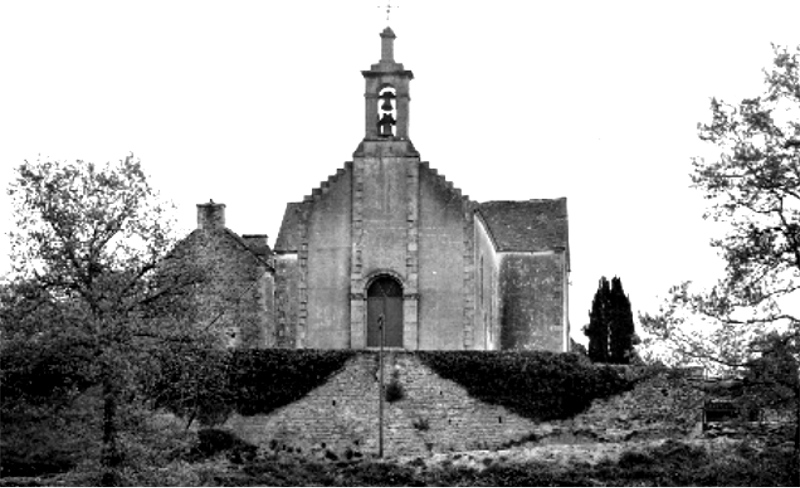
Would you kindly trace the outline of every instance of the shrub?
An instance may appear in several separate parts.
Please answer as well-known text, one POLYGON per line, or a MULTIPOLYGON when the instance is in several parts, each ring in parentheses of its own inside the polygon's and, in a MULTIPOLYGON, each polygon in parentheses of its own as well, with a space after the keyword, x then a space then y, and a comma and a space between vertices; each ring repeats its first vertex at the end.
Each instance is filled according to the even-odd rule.
POLYGON ((648 449, 647 453, 653 458, 658 460, 660 464, 665 464, 676 469, 684 470, 699 466, 704 464, 709 460, 705 449, 700 447, 669 439, 661 444, 648 449))
POLYGON ((6 405, 0 411, 0 423, 2 432, 0 440, 0 477, 11 476, 39 476, 64 472, 74 468, 84 459, 97 457, 98 453, 96 440, 100 435, 100 425, 95 413, 100 400, 95 389, 76 397, 69 405, 62 405, 57 400, 55 405, 31 403, 23 401, 14 406, 6 405))
POLYGON ((586 364, 578 355, 543 352, 515 351, 489 352, 478 351, 418 351, 418 357, 441 377, 454 381, 464 387, 471 396, 488 403, 501 405, 522 416, 536 420, 548 420, 569 418, 587 409, 594 399, 607 397, 631 389, 635 382, 627 379, 619 367, 586 364))
POLYGON ((645 453, 647 452, 627 450, 622 453, 618 462, 618 466, 623 469, 630 470, 642 467, 651 467, 656 461, 651 454, 645 453))
POLYGON ((412 425, 416 430, 421 431, 428 431, 430 428, 429 422, 427 418, 419 417, 413 421, 412 425))
POLYGON ((313 389, 325 383, 329 377, 338 372, 356 352, 348 350, 287 350, 283 349, 218 351, 209 349, 180 346, 185 349, 178 354, 174 350, 162 355, 158 378, 146 387, 149 397, 156 399, 153 406, 162 407, 187 419, 197 418, 203 425, 214 425, 223 423, 233 410, 243 415, 266 414, 300 399, 313 389))
POLYGON ((698 468, 695 474, 695 484, 723 486, 793 486, 797 475, 797 466, 791 448, 768 447, 762 450, 740 449, 714 457, 698 468))
POLYGON ((405 394, 402 386, 396 378, 393 378, 386 387, 385 392, 385 400, 390 403, 396 402, 404 398, 405 394))
POLYGON ((344 468, 341 472, 343 479, 340 485, 347 486, 417 486, 419 482, 416 475, 415 469, 409 466, 395 464, 388 462, 368 462, 370 461, 349 466, 344 468))
POLYGON ((351 350, 291 350, 274 349, 270 350, 239 350, 231 353, 229 369, 229 387, 234 400, 236 411, 243 415, 266 414, 302 398, 312 390, 324 384, 328 378, 343 368, 344 364, 356 353, 351 350))
POLYGON ((247 460, 251 460, 255 457, 257 449, 254 445, 248 443, 240 439, 230 432, 222 429, 203 429, 197 432, 197 443, 192 450, 190 454, 190 459, 197 460, 207 459, 214 456, 219 453, 224 452, 228 452, 228 459, 237 464, 247 460))

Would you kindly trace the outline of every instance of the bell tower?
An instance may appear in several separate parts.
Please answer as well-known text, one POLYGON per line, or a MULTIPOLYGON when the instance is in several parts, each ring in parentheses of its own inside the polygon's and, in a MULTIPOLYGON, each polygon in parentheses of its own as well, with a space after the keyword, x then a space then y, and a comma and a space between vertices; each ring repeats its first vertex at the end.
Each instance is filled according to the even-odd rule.
POLYGON ((350 348, 376 347, 376 331, 385 326, 386 345, 412 350, 419 349, 419 306, 420 194, 420 157, 409 138, 409 84, 414 75, 394 60, 394 32, 388 26, 381 34, 381 60, 362 73, 365 81, 364 106, 364 137, 353 155, 350 224, 350 348))
POLYGON ((365 81, 365 136, 353 156, 419 156, 409 138, 409 85, 413 77, 413 73, 394 60, 394 41, 396 36, 390 27, 386 27, 381 34, 381 58, 377 64, 372 64, 370 70, 362 71, 365 81))

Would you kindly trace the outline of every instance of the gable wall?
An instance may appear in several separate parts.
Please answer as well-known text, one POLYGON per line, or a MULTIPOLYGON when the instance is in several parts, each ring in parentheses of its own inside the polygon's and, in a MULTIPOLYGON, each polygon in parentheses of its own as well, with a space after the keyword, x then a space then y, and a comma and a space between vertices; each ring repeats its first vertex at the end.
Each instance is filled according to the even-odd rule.
POLYGON ((416 268, 416 215, 418 186, 416 177, 418 160, 412 157, 394 157, 391 153, 377 157, 357 157, 352 164, 353 172, 353 186, 351 236, 350 311, 351 348, 364 348, 367 343, 367 289, 372 279, 380 275, 389 275, 400 281, 403 293, 402 346, 409 349, 417 349, 416 268))
POLYGON ((450 350, 537 349, 564 351, 569 332, 566 318, 567 276, 566 254, 560 251, 531 253, 497 252, 486 224, 474 212, 474 205, 431 167, 415 158, 382 155, 378 157, 356 157, 302 204, 297 233, 297 251, 276 258, 277 288, 276 297, 277 317, 276 344, 282 347, 334 348, 361 348, 366 346, 366 287, 376 274, 388 273, 403 281, 404 347, 408 349, 450 350))
POLYGON ((473 249, 465 247, 465 234, 465 209, 461 196, 444 184, 444 179, 427 169, 421 169, 419 177, 420 185, 419 226, 419 285, 420 349, 444 349, 455 350, 464 349, 465 311, 465 293, 472 295, 473 289, 465 289, 465 252, 471 254, 473 249))
POLYGON ((407 206, 407 189, 406 164, 414 164, 399 158, 385 158, 366 158, 357 162, 362 172, 363 189, 361 251, 362 275, 367 277, 383 270, 391 270, 406 279, 406 245, 407 235, 406 222, 408 213, 407 206))
POLYGON ((565 253, 548 252, 550 253, 502 253, 500 269, 501 343, 502 349, 547 350, 557 352, 565 351, 564 331, 566 276, 565 253))
POLYGON ((274 308, 273 297, 274 276, 268 268, 223 229, 213 230, 196 230, 181 243, 181 247, 188 251, 187 256, 204 274, 204 281, 198 286, 193 294, 195 321, 199 327, 210 327, 219 332, 225 343, 235 347, 270 347, 274 345, 274 308))
POLYGON ((305 263, 300 262, 302 276, 299 283, 301 299, 307 298, 307 305, 301 304, 300 314, 305 314, 305 328, 300 339, 302 347, 319 348, 350 348, 349 311, 351 191, 351 173, 348 169, 325 187, 325 192, 312 200, 304 244, 308 248, 304 253, 301 249, 301 260, 305 257, 305 263))

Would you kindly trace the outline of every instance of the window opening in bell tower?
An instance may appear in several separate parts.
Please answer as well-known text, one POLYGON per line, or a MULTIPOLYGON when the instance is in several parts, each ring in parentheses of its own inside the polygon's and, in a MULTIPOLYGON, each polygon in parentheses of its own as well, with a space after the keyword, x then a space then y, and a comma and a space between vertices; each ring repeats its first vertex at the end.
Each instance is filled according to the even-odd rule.
POLYGON ((387 86, 381 90, 379 94, 378 117, 378 134, 382 137, 392 137, 396 135, 397 108, 396 105, 396 92, 394 88, 387 86))

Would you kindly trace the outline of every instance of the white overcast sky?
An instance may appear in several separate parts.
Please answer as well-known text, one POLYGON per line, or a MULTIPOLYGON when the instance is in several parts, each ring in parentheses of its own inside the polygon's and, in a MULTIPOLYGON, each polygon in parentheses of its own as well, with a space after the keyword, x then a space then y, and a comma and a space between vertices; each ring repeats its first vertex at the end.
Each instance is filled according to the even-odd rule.
MULTIPOLYGON (((568 197, 572 262, 570 312, 574 338, 585 341, 581 333, 599 277, 619 275, 636 311, 653 311, 670 286, 682 280, 708 280, 722 268, 707 244, 712 227, 702 220, 703 200, 689 185, 690 157, 707 151, 696 138, 696 123, 709 119, 710 96, 732 101, 759 94, 772 51, 769 43, 800 46, 800 1, 769 2, 647 1, 516 2, 398 1, 390 23, 396 34, 395 59, 413 71, 410 136, 423 158, 476 201, 568 197)), ((175 202, 181 234, 195 228, 196 204, 212 199, 227 204, 227 226, 239 233, 267 233, 274 244, 286 202, 298 201, 350 159, 363 135, 363 71, 380 58, 379 32, 387 25, 379 0, 339 1, 138 1, 66 2, 8 1, 0 2, 0 180, 4 187, 18 164, 38 157, 102 161, 119 159, 132 152, 139 157, 163 196, 175 202)), ((0 198, 0 230, 5 233, 12 227, 12 211, 5 193, 0 198)), ((0 274, 7 270, 8 240, 0 241, 0 274)))

